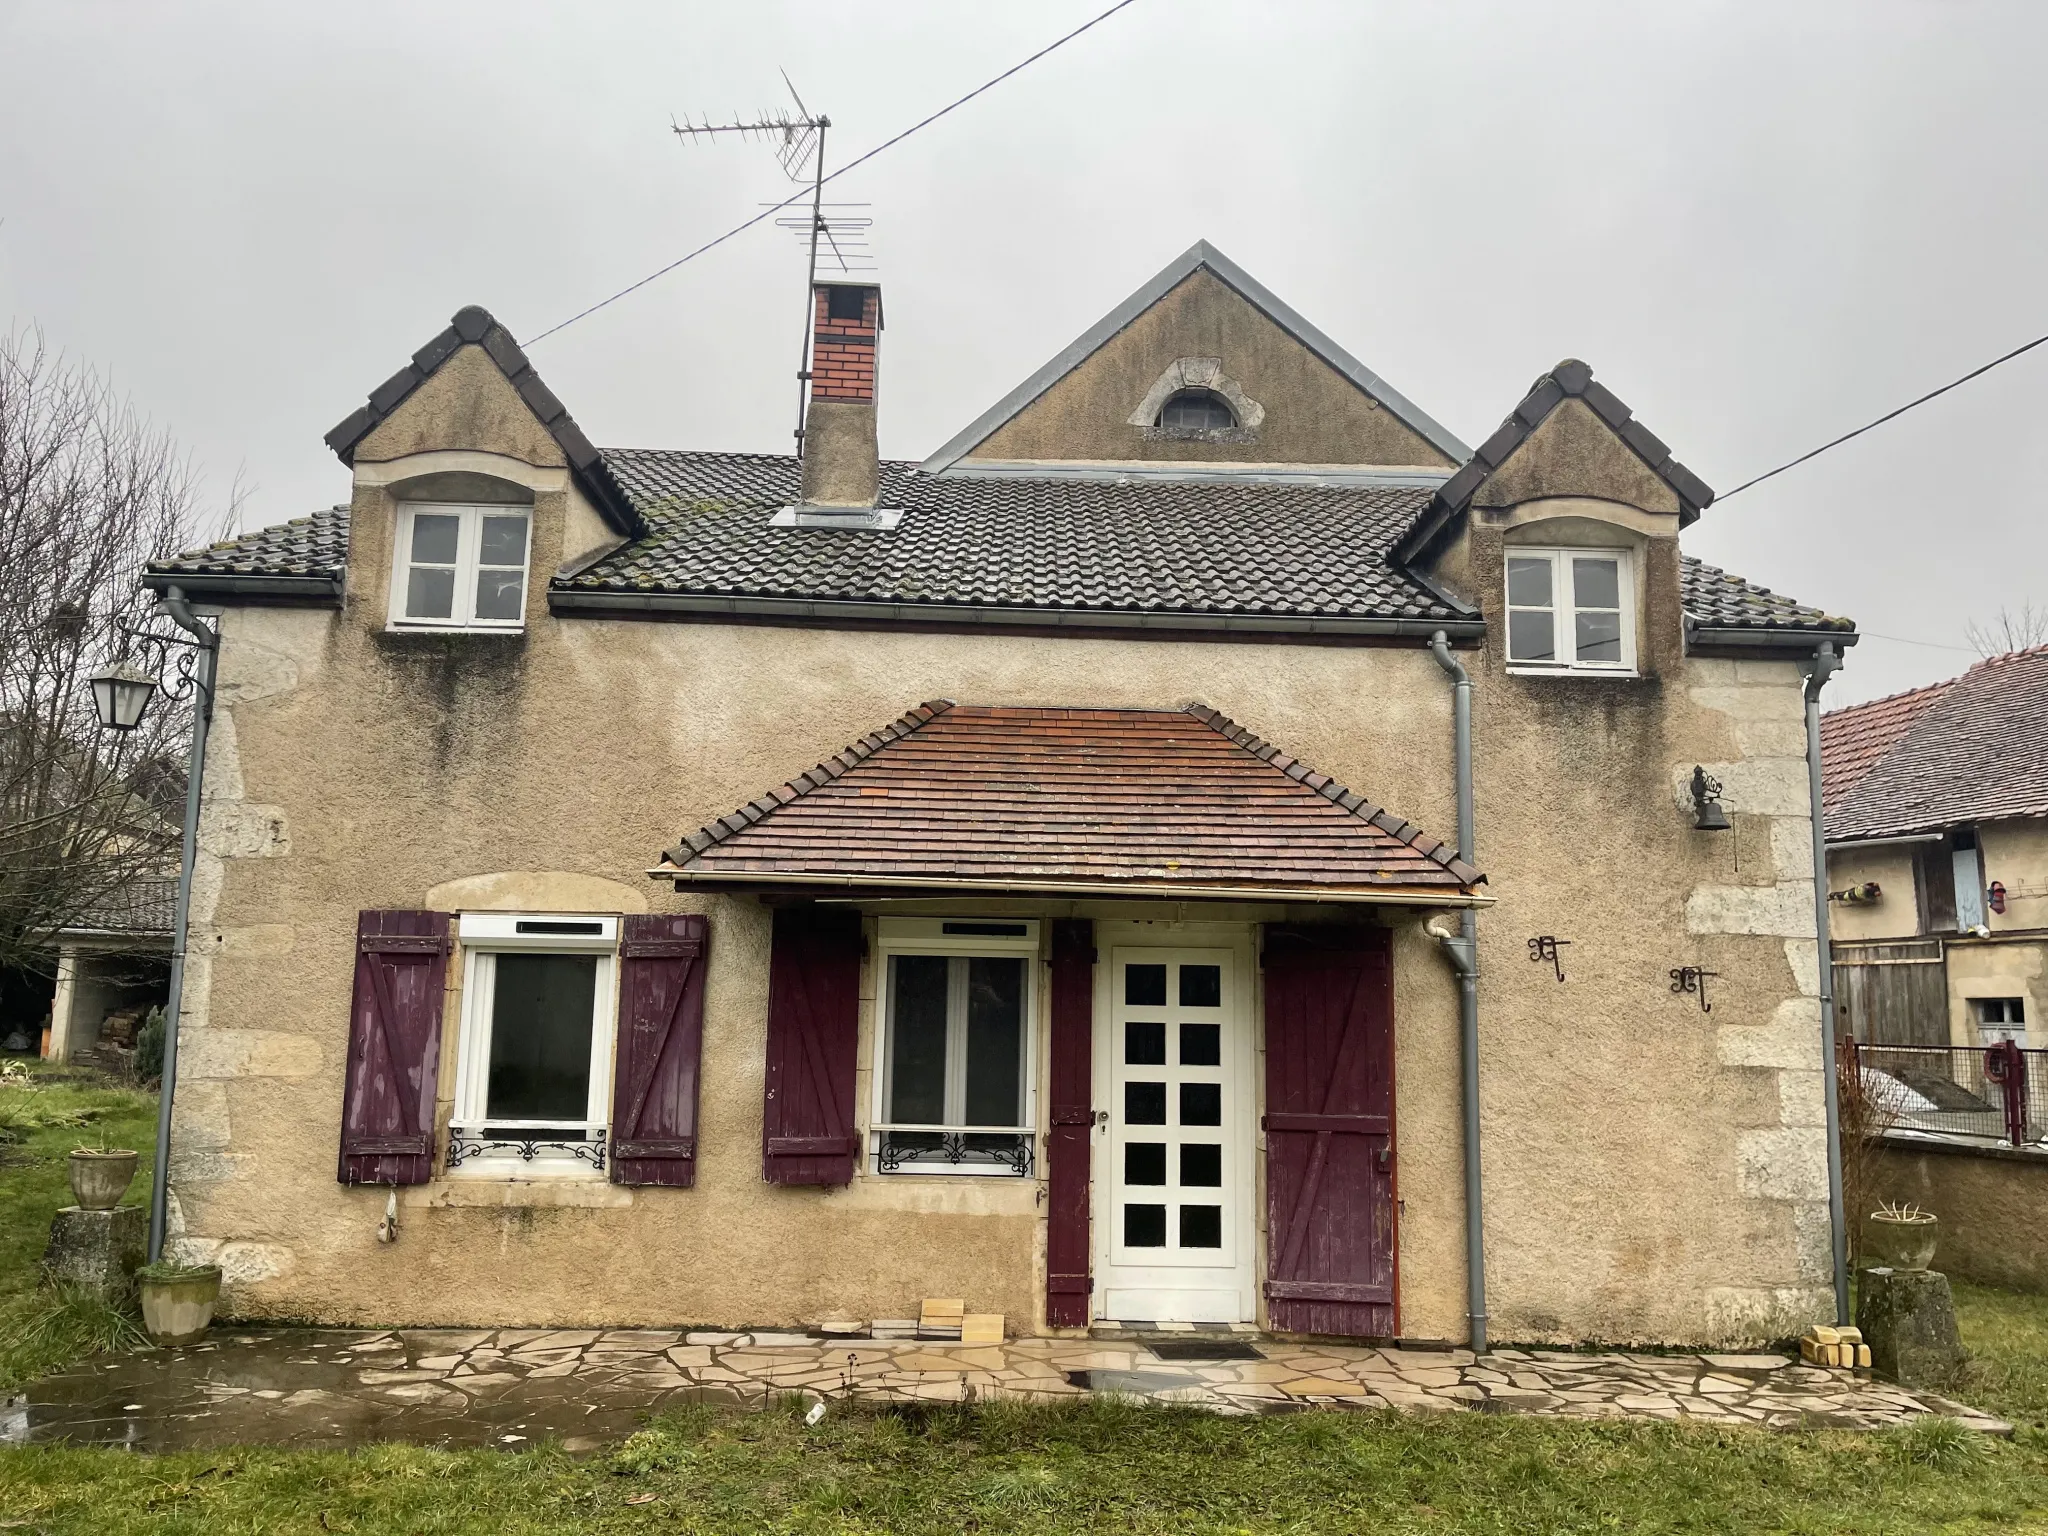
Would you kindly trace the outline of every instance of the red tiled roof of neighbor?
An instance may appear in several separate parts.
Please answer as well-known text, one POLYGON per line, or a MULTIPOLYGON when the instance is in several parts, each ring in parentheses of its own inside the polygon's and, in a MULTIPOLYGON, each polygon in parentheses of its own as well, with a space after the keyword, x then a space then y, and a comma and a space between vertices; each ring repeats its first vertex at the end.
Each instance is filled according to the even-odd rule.
POLYGON ((942 700, 923 705, 810 772, 692 835, 664 855, 663 873, 693 880, 1030 889, 1185 891, 1310 891, 1355 899, 1458 895, 1485 878, 1445 845, 1199 704, 1178 710, 965 706, 942 700))
POLYGON ((1831 735, 1838 733, 1839 793, 1823 795, 1828 837, 1835 841, 1903 835, 2002 819, 2048 817, 2048 645, 1987 659, 1947 683, 1823 718, 1824 771, 1831 735), (1876 706, 1893 705, 1906 721, 1886 720, 1876 706), (1851 765, 1865 754, 1874 757, 1852 778, 1851 765), (1868 711, 1870 720, 1849 718, 1868 711))
POLYGON ((1830 810, 1870 771, 1954 681, 1946 681, 1869 701, 1825 714, 1822 725, 1823 806, 1830 810))

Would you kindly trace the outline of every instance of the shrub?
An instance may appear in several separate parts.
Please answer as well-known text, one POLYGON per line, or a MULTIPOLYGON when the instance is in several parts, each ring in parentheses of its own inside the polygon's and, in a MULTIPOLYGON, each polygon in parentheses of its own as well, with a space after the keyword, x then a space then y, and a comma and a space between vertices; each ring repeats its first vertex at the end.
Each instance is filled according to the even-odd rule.
POLYGON ((157 1006, 150 1009, 137 1034, 134 1059, 134 1070, 138 1079, 145 1083, 155 1083, 162 1077, 166 1031, 166 1022, 163 1007, 157 1006))

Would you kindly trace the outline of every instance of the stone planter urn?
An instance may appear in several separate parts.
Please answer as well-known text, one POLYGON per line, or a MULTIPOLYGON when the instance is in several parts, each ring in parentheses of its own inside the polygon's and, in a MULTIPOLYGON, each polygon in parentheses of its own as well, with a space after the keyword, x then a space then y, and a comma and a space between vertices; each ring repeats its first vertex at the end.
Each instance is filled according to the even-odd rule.
POLYGON ((1929 1268, 1938 1244, 1939 1222, 1933 1213, 1908 1207, 1879 1209, 1867 1218, 1865 1229, 1865 1247, 1872 1265, 1908 1271, 1923 1271, 1929 1268))
POLYGON ((222 1273, 217 1265, 186 1266, 162 1263, 143 1267, 137 1274, 144 1325, 152 1340, 159 1345, 181 1345, 198 1341, 209 1329, 219 1296, 222 1273))
POLYGON ((69 1180, 77 1205, 84 1210, 111 1210, 117 1206, 134 1179, 139 1159, 137 1151, 78 1148, 69 1154, 69 1180))

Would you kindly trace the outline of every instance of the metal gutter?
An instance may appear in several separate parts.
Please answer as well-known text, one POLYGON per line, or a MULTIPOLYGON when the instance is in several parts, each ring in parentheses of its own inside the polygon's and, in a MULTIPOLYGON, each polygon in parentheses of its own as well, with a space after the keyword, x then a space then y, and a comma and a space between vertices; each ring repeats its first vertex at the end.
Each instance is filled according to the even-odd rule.
POLYGON ((225 597, 270 596, 339 601, 343 595, 344 577, 337 575, 327 576, 224 573, 206 573, 160 570, 145 572, 140 579, 143 586, 163 594, 176 589, 190 596, 211 595, 225 597))
POLYGON ((1748 627, 1721 625, 1711 626, 1694 624, 1688 616, 1685 634, 1688 654, 1702 647, 1723 646, 1751 649, 1780 649, 1797 653, 1802 657, 1812 655, 1817 641, 1845 648, 1856 644, 1860 637, 1854 630, 1748 627))
POLYGON ((929 877, 753 871, 695 871, 659 865, 647 871, 650 878, 674 881, 678 885, 795 885, 825 889, 935 889, 998 893, 1020 896, 1042 894, 1245 901, 1289 901, 1323 903, 1408 905, 1446 909, 1492 905, 1495 899, 1462 889, 1259 886, 1211 886, 1174 883, 1041 880, 1021 878, 929 877))
POLYGON ((1823 811, 1821 690, 1842 663, 1832 644, 1824 640, 1812 651, 1804 689, 1819 993, 1825 1086, 1826 1153, 1832 1240, 1833 1277, 1838 1325, 1847 1326, 1851 1320, 1840 1130, 1839 1095, 1823 811))
MULTIPOLYGON (((1460 1041, 1467 1264, 1469 1346, 1477 1356, 1487 1354, 1487 1311, 1485 1270, 1478 1042, 1478 970, 1475 913, 1468 907, 1460 913, 1460 932, 1454 937, 1430 924, 1426 930, 1439 941, 1458 978, 1460 993, 1460 1041)), ((1451 654, 1446 634, 1440 631, 1430 639, 1430 652, 1454 683, 1454 760, 1459 858, 1468 865, 1473 861, 1474 815, 1471 709, 1472 681, 1466 668, 1451 654)))
POLYGON ((1825 844, 1827 852, 1847 851, 1872 847, 1909 845, 1941 842, 1943 834, 1935 832, 1872 837, 1839 841, 1830 841, 1825 844))
POLYGON ((788 619, 889 624, 938 624, 1234 633, 1426 638, 1440 630, 1457 639, 1479 639, 1486 633, 1483 621, 1334 615, 1268 615, 1108 609, 1046 608, 967 604, 913 603, 551 588, 548 603, 554 612, 772 620, 788 619))

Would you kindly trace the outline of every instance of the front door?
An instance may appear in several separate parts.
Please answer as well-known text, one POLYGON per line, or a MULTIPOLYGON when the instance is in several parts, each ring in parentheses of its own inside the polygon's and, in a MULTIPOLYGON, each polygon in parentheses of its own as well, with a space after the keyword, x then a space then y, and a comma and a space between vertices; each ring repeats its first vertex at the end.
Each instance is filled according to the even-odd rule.
POLYGON ((1111 950, 1107 1027, 1099 1037, 1098 1074, 1107 1132, 1096 1177, 1098 1248, 1103 1261, 1096 1315, 1106 1320, 1223 1323, 1254 1320, 1250 1028, 1238 949, 1118 947, 1111 950))

